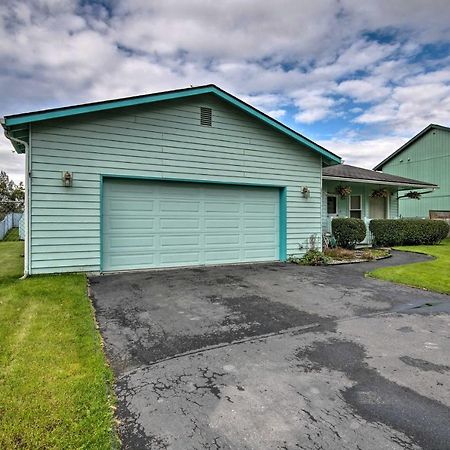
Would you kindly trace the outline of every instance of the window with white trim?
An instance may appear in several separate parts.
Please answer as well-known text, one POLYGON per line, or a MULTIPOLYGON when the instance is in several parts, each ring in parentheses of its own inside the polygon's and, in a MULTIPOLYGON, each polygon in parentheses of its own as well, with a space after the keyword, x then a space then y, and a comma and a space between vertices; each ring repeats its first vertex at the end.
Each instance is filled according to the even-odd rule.
POLYGON ((359 195, 351 195, 349 201, 349 210, 350 214, 349 214, 351 218, 357 218, 361 219, 362 217, 362 197, 359 195))

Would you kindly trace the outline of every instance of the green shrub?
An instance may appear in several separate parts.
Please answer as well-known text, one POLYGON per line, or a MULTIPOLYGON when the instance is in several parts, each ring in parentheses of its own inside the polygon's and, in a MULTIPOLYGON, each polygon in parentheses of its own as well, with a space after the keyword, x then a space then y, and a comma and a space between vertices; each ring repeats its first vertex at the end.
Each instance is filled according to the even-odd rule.
POLYGON ((300 264, 307 265, 316 266, 325 265, 330 260, 323 253, 317 250, 313 249, 307 251, 305 255, 300 259, 300 264))
POLYGON ((436 244, 443 240, 449 234, 449 224, 441 220, 415 219, 375 219, 370 222, 369 228, 373 236, 373 244, 376 246, 415 245, 431 245, 436 244))
POLYGON ((290 256, 287 261, 297 264, 314 266, 318 266, 327 264, 331 260, 318 250, 314 249, 309 249, 303 257, 290 256))
POLYGON ((355 248, 356 244, 363 241, 366 235, 366 228, 363 220, 355 218, 336 218, 332 220, 332 233, 336 240, 337 246, 342 247, 347 249, 351 249, 355 248))

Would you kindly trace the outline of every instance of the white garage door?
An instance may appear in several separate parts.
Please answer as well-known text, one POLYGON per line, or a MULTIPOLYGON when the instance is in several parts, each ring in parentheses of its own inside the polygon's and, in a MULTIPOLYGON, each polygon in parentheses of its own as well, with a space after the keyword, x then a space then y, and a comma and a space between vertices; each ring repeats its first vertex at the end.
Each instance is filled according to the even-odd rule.
POLYGON ((102 271, 179 266, 279 260, 279 189, 272 188, 214 184, 148 181, 109 178, 104 180, 103 193, 102 244, 102 271))

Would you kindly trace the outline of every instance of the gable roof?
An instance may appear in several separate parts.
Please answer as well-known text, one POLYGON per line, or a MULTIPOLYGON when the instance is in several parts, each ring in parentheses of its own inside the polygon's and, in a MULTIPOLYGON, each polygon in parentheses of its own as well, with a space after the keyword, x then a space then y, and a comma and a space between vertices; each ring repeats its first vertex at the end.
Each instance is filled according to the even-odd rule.
POLYGON ((384 173, 349 165, 342 164, 326 167, 322 170, 322 175, 324 179, 371 183, 376 184, 382 184, 398 186, 403 186, 406 188, 437 188, 437 185, 429 183, 384 173))
MULTIPOLYGON (((259 110, 213 84, 182 89, 166 91, 150 94, 116 99, 37 111, 5 116, 2 125, 7 133, 12 132, 16 129, 23 131, 23 126, 35 122, 95 112, 146 104, 207 94, 212 94, 237 107, 241 110, 286 135, 324 157, 326 164, 335 164, 341 162, 341 158, 313 141, 259 110)), ((23 147, 12 142, 18 154, 24 152, 23 147)))
POLYGON ((435 124, 430 124, 408 141, 398 149, 374 167, 373 170, 382 170, 383 166, 393 158, 399 154, 408 147, 432 129, 437 129, 445 131, 450 131, 450 128, 441 125, 435 124))

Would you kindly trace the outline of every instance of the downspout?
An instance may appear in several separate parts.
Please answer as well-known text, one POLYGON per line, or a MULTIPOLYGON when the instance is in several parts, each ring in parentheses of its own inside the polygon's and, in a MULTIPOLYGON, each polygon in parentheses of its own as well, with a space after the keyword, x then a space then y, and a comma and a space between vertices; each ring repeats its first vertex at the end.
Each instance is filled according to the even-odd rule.
POLYGON ((25 152, 25 210, 24 208, 25 214, 25 236, 24 257, 25 255, 24 274, 20 279, 24 279, 28 277, 29 273, 29 239, 30 241, 29 228, 29 179, 30 175, 29 168, 29 147, 28 143, 20 139, 10 136, 5 128, 4 133, 5 137, 11 141, 11 142, 15 142, 24 146, 25 152))

